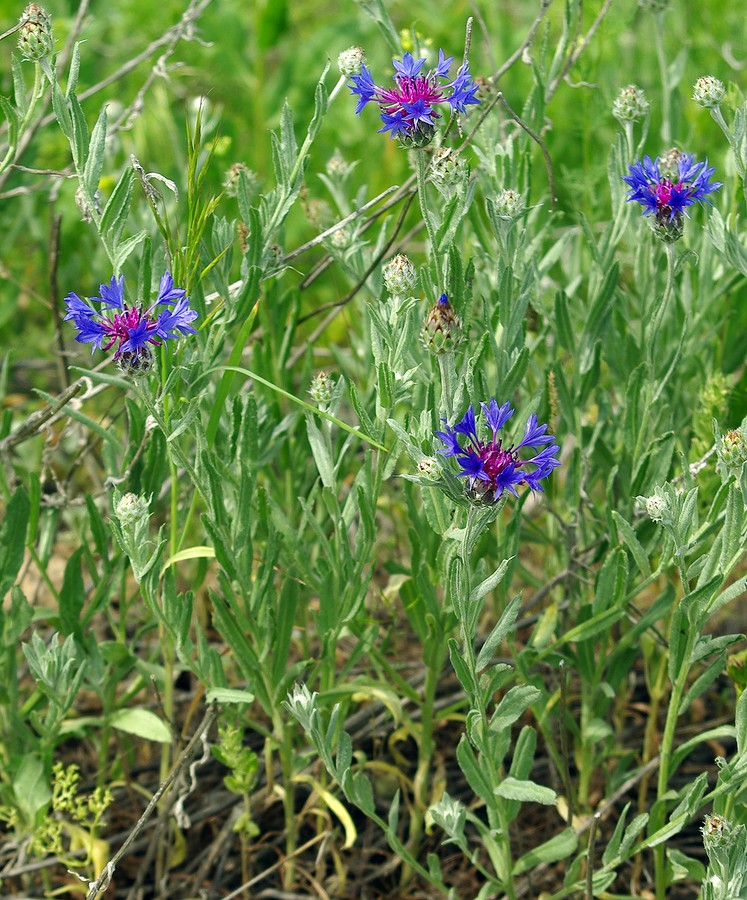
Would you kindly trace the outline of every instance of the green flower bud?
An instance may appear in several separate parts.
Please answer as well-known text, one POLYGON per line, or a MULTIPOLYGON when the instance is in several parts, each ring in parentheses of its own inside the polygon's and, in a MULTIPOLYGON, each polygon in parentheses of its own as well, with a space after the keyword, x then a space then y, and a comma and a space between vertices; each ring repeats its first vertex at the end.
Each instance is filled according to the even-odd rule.
POLYGON ((437 355, 454 351, 464 338, 462 321, 448 300, 447 294, 443 293, 431 308, 424 322, 421 334, 421 338, 426 348, 437 355))
POLYGON ((613 116, 621 122, 634 121, 643 117, 647 114, 650 105, 642 89, 634 84, 630 84, 622 89, 613 103, 612 112, 613 116))
POLYGON ((696 82, 693 89, 693 100, 702 107, 708 109, 718 107, 724 99, 725 93, 725 87, 722 81, 712 76, 701 76, 696 82))
POLYGON ((440 476, 441 472, 441 468, 437 460, 432 457, 423 457, 417 464, 417 468, 418 474, 427 479, 432 480, 437 480, 440 476))
POLYGON ((123 495, 115 501, 114 513, 122 528, 129 531, 132 530, 139 524, 141 525, 148 522, 150 516, 149 509, 149 501, 143 496, 139 496, 131 492, 123 495))
POLYGON ((716 448, 718 460, 729 469, 740 469, 743 464, 747 461, 747 443, 744 432, 741 428, 731 430, 721 437, 716 448))
POLYGON ((361 47, 353 46, 339 54, 337 62, 338 68, 342 75, 347 76, 360 73, 363 65, 366 63, 366 56, 365 52, 361 47))
POLYGON ((457 185, 463 181, 468 173, 468 165, 459 152, 449 147, 441 147, 434 153, 430 171, 430 179, 440 188, 448 188, 457 185))
POLYGON ((396 297, 404 297, 412 295, 417 283, 417 273, 415 267, 409 258, 403 254, 398 254, 383 267, 382 274, 384 284, 389 294, 396 297))
POLYGON ((54 45, 51 27, 51 18, 44 8, 35 3, 30 3, 21 15, 18 42, 18 49, 25 60, 38 61, 53 54, 54 45))
POLYGON ((672 512, 670 499, 658 485, 654 490, 654 494, 648 497, 638 496, 637 500, 644 508, 647 514, 651 520, 657 523, 671 523, 672 519, 672 512))
POLYGON ((507 219, 514 219, 523 213, 524 209, 523 201, 521 195, 511 189, 506 189, 497 195, 494 202, 494 208, 495 212, 499 217, 507 219))
POLYGON ((335 381, 322 370, 312 380, 309 390, 309 394, 318 406, 326 410, 332 398, 335 381))

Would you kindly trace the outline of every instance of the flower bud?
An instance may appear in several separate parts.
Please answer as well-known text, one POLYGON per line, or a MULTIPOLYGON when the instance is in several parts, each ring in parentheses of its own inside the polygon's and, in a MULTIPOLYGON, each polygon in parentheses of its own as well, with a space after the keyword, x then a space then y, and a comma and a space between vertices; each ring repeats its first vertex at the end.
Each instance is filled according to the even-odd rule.
POLYGON ((396 297, 403 297, 410 296, 413 292, 417 283, 417 274, 414 264, 405 254, 398 254, 383 267, 382 274, 384 284, 389 294, 396 297))
POLYGON ((522 196, 512 189, 506 189, 497 195, 494 202, 494 209, 496 214, 501 218, 512 219, 518 217, 524 210, 522 196))
POLYGON ((650 104, 641 88, 634 84, 630 84, 622 89, 613 103, 612 112, 613 116, 621 122, 634 121, 645 116, 649 109, 650 104))
POLYGON ((53 37, 51 29, 51 18, 44 8, 35 3, 31 3, 26 8, 20 19, 20 27, 18 41, 18 49, 25 60, 38 61, 51 55, 53 51, 53 37))
POLYGON ((143 496, 139 496, 133 493, 126 493, 118 499, 115 505, 114 512, 122 528, 127 530, 131 530, 138 524, 149 521, 149 501, 143 496))
POLYGON ((366 62, 366 56, 365 52, 361 47, 353 46, 339 54, 337 62, 338 68, 341 74, 345 76, 359 74, 363 66, 366 62))
POLYGON ((679 181, 679 164, 684 154, 680 149, 673 147, 662 155, 659 159, 659 167, 662 178, 669 180, 670 182, 675 183, 679 181))
POLYGON ((430 171, 430 178, 439 188, 455 186, 463 181, 468 172, 468 165, 459 152, 449 147, 441 147, 434 153, 430 171))
POLYGON ((663 523, 672 522, 670 499, 665 495, 661 488, 657 486, 654 491, 654 494, 649 497, 638 496, 637 501, 642 504, 647 514, 652 521, 659 523, 663 523))
POLYGON ((717 456, 720 462, 729 469, 740 469, 743 464, 747 461, 747 442, 742 429, 732 429, 722 436, 716 446, 717 456))
POLYGON ((430 310, 424 322, 421 334, 421 338, 426 348, 437 355, 449 352, 453 352, 464 338, 462 321, 448 300, 447 294, 443 293, 430 310))
POLYGON ((441 468, 437 460, 432 457, 423 457, 417 464, 417 470, 419 475, 430 480, 437 480, 440 476, 441 472, 441 468))
POLYGON ((725 93, 725 87, 722 81, 712 76, 701 76, 696 82, 693 89, 693 100, 702 107, 708 109, 718 107, 724 99, 725 93))
POLYGON ((355 167, 355 163, 349 164, 340 153, 337 149, 334 154, 328 160, 325 167, 327 175, 336 182, 344 182, 355 167))
POLYGON ((318 406, 326 410, 331 400, 335 382, 332 378, 323 371, 320 371, 312 380, 308 393, 318 406))

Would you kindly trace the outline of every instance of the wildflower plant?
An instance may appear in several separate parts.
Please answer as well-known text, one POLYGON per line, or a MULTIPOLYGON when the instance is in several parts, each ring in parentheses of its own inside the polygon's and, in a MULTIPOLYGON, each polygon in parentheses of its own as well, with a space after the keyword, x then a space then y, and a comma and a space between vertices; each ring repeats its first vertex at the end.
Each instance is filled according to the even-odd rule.
POLYGON ((183 11, 155 8, 145 36, 130 2, 106 26, 105 70, 94 50, 105 37, 95 16, 54 19, 33 3, 0 42, 5 87, 0 134, 0 326, 11 349, 0 370, 0 805, 3 894, 61 894, 77 868, 88 900, 110 893, 186 894, 348 894, 363 882, 382 897, 671 896, 681 887, 720 900, 743 893, 747 701, 742 635, 747 541, 747 384, 742 337, 747 325, 747 253, 742 235, 747 109, 739 97, 740 73, 712 50, 727 43, 742 10, 727 2, 678 57, 682 23, 652 2, 631 18, 570 0, 559 18, 541 1, 531 25, 483 5, 478 42, 456 7, 439 11, 441 32, 466 36, 452 59, 376 0, 362 0, 353 48, 318 3, 290 25, 284 2, 210 11, 202 0, 185 0, 183 11), (373 103, 388 141, 363 140, 347 90, 364 117, 373 103), (706 867, 686 838, 705 816, 706 867), (255 36, 251 54, 233 53, 238 22, 255 36), (227 103, 227 80, 253 86, 242 104, 227 103), (636 207, 664 242, 642 239, 636 207), (395 57, 391 81, 366 60, 395 57), (661 147, 689 146, 649 158, 650 130, 661 147), (125 861, 149 829, 136 869, 125 861), (202 96, 205 69, 216 86, 208 105, 202 96), (696 203, 709 208, 685 226, 696 203))

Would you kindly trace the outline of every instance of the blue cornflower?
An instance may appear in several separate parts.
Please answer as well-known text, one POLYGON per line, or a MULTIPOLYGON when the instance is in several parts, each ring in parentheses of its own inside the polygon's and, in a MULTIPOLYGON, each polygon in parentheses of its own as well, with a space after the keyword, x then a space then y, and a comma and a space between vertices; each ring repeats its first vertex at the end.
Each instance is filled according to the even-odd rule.
POLYGON ((91 297, 89 303, 71 291, 65 299, 67 313, 64 320, 72 320, 78 329, 77 342, 92 344, 92 352, 97 348, 107 350, 115 348, 114 359, 127 368, 141 371, 148 368, 152 357, 149 345, 158 345, 167 340, 196 333, 191 325, 198 313, 191 309, 185 290, 175 286, 171 275, 167 270, 161 278, 158 294, 154 303, 144 310, 142 305, 129 306, 124 299, 124 277, 111 276, 110 284, 100 284, 100 296, 91 297), (97 303, 98 308, 90 304, 97 303))
POLYGON ((471 405, 461 420, 452 427, 447 424, 445 430, 435 433, 445 446, 439 452, 446 457, 455 457, 461 469, 457 476, 469 478, 469 491, 483 502, 494 502, 506 491, 518 497, 517 487, 524 483, 534 491, 543 491, 542 482, 560 462, 556 457, 559 448, 553 436, 546 433, 548 425, 539 425, 536 414, 532 414, 526 424, 523 439, 516 445, 504 446, 498 433, 515 413, 508 402, 499 407, 494 398, 487 403, 480 404, 488 432, 481 437, 478 429, 475 410, 471 405), (535 454, 529 458, 521 459, 520 450, 530 450, 535 454))
POLYGON ((446 58, 441 49, 435 69, 422 74, 425 63, 425 58, 415 59, 409 51, 405 53, 402 60, 393 59, 395 88, 382 88, 375 84, 368 68, 363 65, 360 74, 351 75, 351 93, 358 97, 355 113, 359 114, 370 101, 378 104, 383 125, 379 132, 390 132, 390 138, 401 137, 404 142, 414 146, 422 146, 430 141, 434 131, 435 120, 441 117, 435 104, 448 103, 455 112, 465 113, 468 105, 481 103, 476 96, 478 87, 470 74, 467 62, 461 66, 454 81, 446 84, 440 83, 438 79, 448 80, 453 57, 446 58))
POLYGON ((708 202, 706 195, 717 190, 723 184, 709 180, 716 169, 708 167, 708 160, 696 163, 692 154, 684 154, 674 150, 664 158, 657 157, 653 162, 649 156, 628 166, 630 174, 621 178, 631 188, 627 201, 636 201, 644 207, 642 215, 654 215, 657 226, 671 226, 672 234, 678 232, 677 237, 681 236, 683 216, 689 217, 685 208, 697 202, 708 202))

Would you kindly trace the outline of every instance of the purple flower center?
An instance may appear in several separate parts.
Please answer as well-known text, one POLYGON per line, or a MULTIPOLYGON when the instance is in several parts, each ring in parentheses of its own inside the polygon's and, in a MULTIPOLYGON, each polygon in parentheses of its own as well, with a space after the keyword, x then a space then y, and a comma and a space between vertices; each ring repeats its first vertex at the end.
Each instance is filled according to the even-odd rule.
POLYGON ((475 449, 469 451, 482 460, 483 468, 490 479, 491 483, 495 484, 495 479, 511 465, 517 468, 523 464, 511 448, 503 448, 501 438, 496 441, 491 441, 484 445, 480 445, 475 449))

